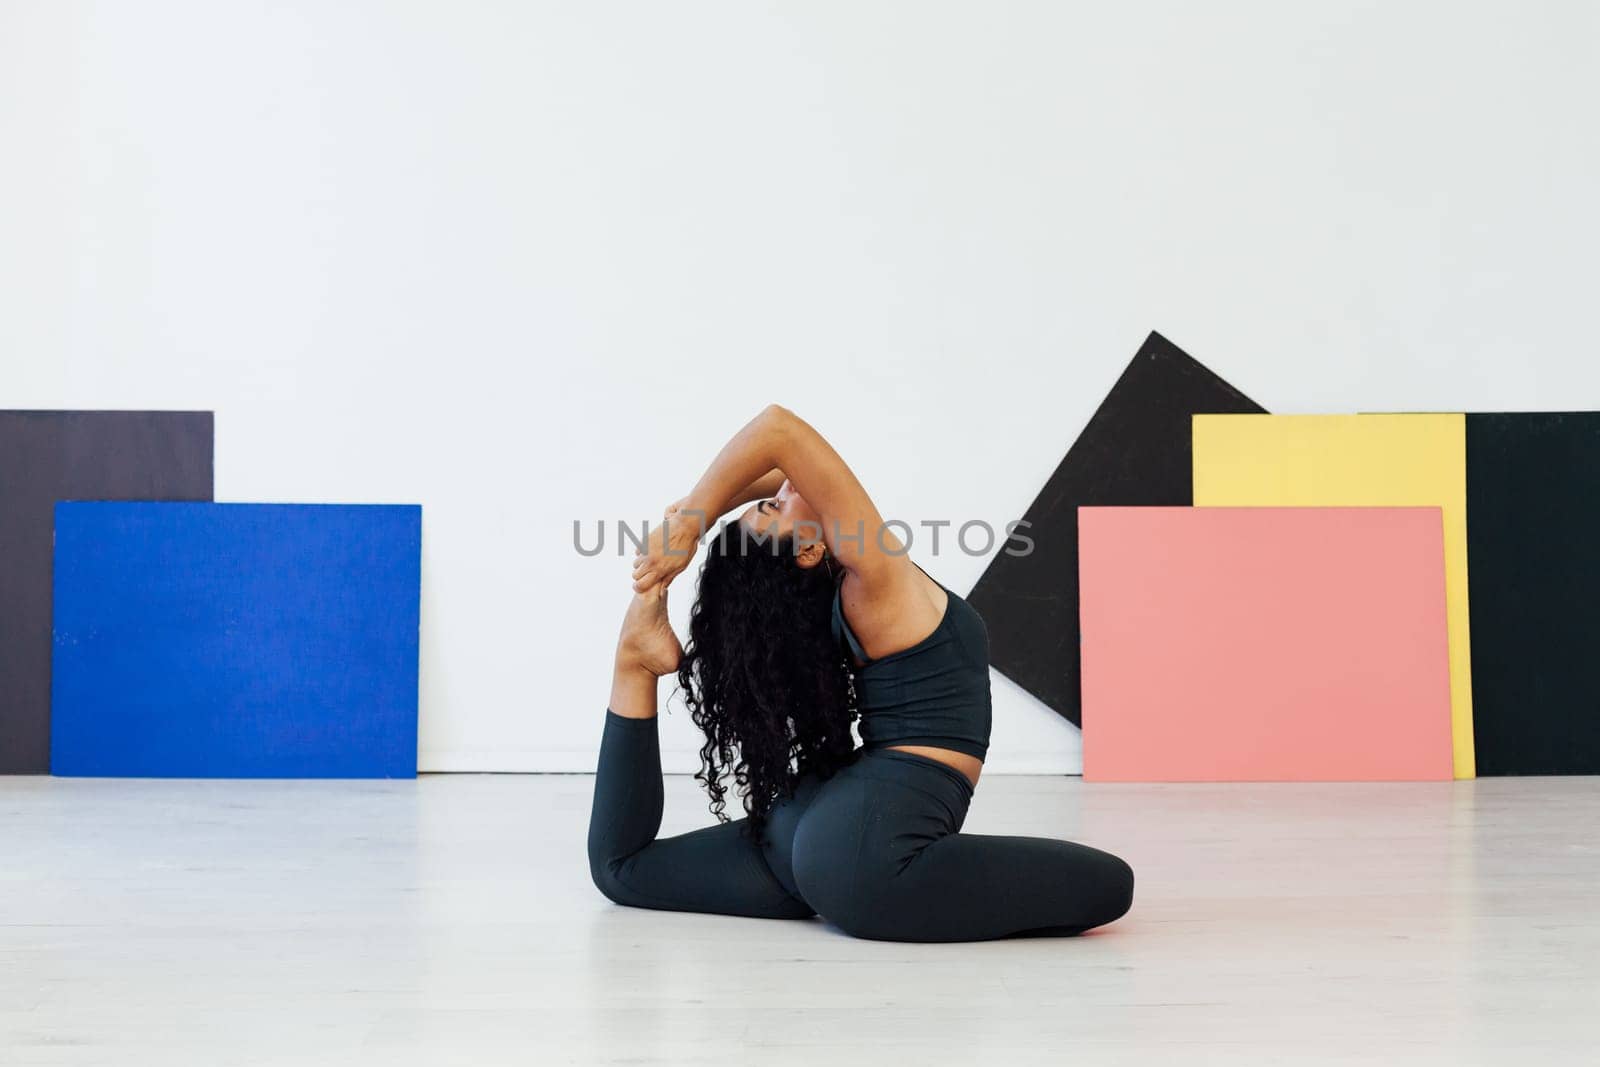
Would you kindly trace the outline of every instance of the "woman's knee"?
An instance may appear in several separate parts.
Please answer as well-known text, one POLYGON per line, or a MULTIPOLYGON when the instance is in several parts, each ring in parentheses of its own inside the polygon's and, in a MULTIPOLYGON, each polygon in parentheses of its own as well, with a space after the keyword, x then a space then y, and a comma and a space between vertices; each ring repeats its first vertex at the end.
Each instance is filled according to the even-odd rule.
POLYGON ((1101 926, 1121 918, 1131 909, 1135 880, 1134 871, 1128 863, 1116 855, 1086 846, 1079 846, 1092 857, 1091 870, 1088 877, 1084 879, 1084 890, 1089 898, 1087 909, 1090 927, 1101 926))
POLYGON ((606 834, 591 832, 588 839, 587 858, 592 882, 602 895, 616 904, 634 906, 639 903, 639 894, 628 885, 628 875, 635 862, 635 855, 627 853, 606 834))
POLYGON ((620 861, 611 859, 591 850, 589 857, 589 864, 592 882, 601 894, 616 904, 629 905, 633 903, 633 896, 623 883, 619 875, 620 861))

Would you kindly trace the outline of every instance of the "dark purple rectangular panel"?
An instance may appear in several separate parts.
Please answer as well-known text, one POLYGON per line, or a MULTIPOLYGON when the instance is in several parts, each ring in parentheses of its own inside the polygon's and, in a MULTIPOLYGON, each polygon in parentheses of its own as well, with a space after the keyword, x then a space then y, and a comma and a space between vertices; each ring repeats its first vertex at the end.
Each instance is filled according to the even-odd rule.
POLYGON ((164 500, 211 501, 213 494, 214 416, 207 412, 77 411, 0 411, 0 774, 48 774, 50 757, 50 684, 53 520, 55 503, 64 500, 164 500))

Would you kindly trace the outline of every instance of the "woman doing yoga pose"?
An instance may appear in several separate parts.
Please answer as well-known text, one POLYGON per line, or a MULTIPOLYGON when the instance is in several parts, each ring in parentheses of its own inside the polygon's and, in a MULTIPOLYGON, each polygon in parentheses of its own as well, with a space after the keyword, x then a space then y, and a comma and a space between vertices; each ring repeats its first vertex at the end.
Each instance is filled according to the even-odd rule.
POLYGON ((850 469, 819 433, 787 409, 770 405, 729 441, 687 497, 673 505, 634 562, 634 594, 624 619, 600 749, 588 840, 590 872, 601 893, 624 906, 776 918, 822 917, 854 937, 903 941, 962 941, 1076 934, 1119 918, 1131 904, 1133 874, 1120 858, 1086 846, 1049 838, 961 833, 989 742, 991 712, 986 628, 974 608, 914 565, 850 469), (705 733, 701 772, 718 824, 658 840, 664 795, 657 728, 657 680, 675 673, 694 723, 705 733), (751 506, 721 526, 708 546, 685 650, 666 621, 666 589, 688 564, 710 521, 741 505, 751 506), (727 819, 723 779, 730 770, 743 796, 744 817, 727 819), (850 725, 858 719, 862 746, 854 747, 850 725))

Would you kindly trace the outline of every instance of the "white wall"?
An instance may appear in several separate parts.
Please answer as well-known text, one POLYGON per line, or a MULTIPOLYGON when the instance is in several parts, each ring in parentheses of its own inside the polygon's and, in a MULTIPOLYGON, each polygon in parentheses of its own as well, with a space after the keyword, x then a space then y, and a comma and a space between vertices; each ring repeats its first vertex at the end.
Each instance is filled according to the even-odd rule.
MULTIPOLYGON (((592 770, 629 561, 575 555, 571 520, 650 516, 686 489, 727 435, 772 399, 808 417, 851 459, 886 513, 908 518, 1017 518, 1148 330, 1158 328, 1274 411, 1600 407, 1592 318, 1600 237, 1598 8, 1589 3, 811 3, 317 3, 0 1, 0 407, 214 407, 219 500, 418 501, 425 505, 422 768, 592 770)), ((992 771, 1076 771, 1080 752, 1074 731, 997 675, 992 771)), ((693 769, 694 731, 680 710, 663 722, 668 769, 693 769)), ((984 561, 950 553, 924 562, 945 584, 966 592, 984 561)))

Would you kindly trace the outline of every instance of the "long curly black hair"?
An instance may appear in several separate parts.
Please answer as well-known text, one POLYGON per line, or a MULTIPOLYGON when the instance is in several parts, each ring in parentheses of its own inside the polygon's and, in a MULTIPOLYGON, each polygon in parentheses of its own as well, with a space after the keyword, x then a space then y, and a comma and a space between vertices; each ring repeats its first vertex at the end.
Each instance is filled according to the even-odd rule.
POLYGON ((794 537, 766 538, 750 534, 736 519, 725 522, 707 548, 689 624, 689 636, 677 674, 692 721, 706 734, 697 775, 711 797, 711 812, 727 823, 724 777, 731 771, 744 803, 747 834, 758 843, 763 839, 768 814, 779 800, 792 795, 797 779, 813 770, 825 779, 850 761, 854 746, 850 725, 857 716, 852 671, 830 629, 835 570, 830 560, 809 568, 798 565, 794 537))

